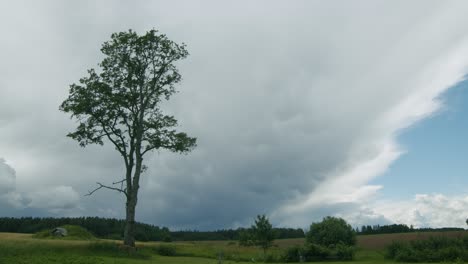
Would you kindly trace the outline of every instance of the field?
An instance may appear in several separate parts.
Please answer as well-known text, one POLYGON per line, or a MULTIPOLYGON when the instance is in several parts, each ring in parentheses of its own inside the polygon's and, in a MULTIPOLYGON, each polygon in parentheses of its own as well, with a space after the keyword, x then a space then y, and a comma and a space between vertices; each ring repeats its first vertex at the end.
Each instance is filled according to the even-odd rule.
MULTIPOLYGON (((255 248, 240 247, 233 241, 182 242, 172 243, 158 243, 152 242, 138 243, 138 251, 130 252, 119 246, 118 241, 106 240, 92 240, 88 241, 78 240, 36 239, 29 234, 22 234, 0 233, 0 264, 7 263, 99 263, 131 264, 160 263, 174 264, 191 263, 195 264, 208 263, 218 263, 216 256, 221 252, 226 260, 222 263, 237 264, 257 262, 261 254, 259 250, 255 248), (162 245, 171 248, 175 248, 178 256, 161 256, 157 254, 157 249, 162 245)), ((433 235, 455 236, 466 235, 467 231, 463 232, 410 233, 402 234, 368 235, 358 237, 358 250, 355 261, 351 262, 356 264, 371 263, 395 263, 384 259, 384 253, 383 248, 394 240, 402 240, 423 239, 433 235)), ((303 244, 303 239, 285 239, 276 241, 274 247, 269 251, 274 255, 280 254, 284 248, 293 245, 303 244)), ((330 264, 346 263, 350 262, 326 262, 330 264)))

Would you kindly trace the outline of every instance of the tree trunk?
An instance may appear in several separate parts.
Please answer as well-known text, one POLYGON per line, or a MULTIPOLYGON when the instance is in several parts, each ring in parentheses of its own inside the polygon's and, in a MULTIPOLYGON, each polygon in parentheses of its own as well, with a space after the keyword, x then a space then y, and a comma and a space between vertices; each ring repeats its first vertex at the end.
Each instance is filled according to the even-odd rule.
MULTIPOLYGON (((133 181, 131 183, 131 187, 127 185, 127 192, 126 215, 126 224, 124 232, 124 245, 132 247, 135 247, 135 211, 137 203, 138 198, 139 182, 143 164, 143 160, 142 155, 140 151, 141 147, 141 136, 137 139, 135 152, 136 160, 135 169, 133 177, 133 181)), ((132 180, 127 177, 128 182, 132 180)))
POLYGON ((126 209, 126 223, 124 233, 124 245, 132 247, 135 247, 135 210, 137 202, 136 199, 137 198, 130 194, 128 200, 127 198, 126 209))

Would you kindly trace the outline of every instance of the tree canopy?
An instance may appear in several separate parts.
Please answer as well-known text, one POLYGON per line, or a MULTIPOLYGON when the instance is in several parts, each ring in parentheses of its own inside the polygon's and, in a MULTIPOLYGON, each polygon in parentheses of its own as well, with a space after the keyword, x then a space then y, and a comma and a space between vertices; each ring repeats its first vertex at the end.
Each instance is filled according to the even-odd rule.
POLYGON ((341 243, 345 245, 356 245, 356 236, 355 232, 351 226, 347 224, 345 220, 341 218, 327 216, 320 222, 311 224, 310 229, 306 234, 306 239, 308 243, 312 243, 324 246, 336 245, 341 243))

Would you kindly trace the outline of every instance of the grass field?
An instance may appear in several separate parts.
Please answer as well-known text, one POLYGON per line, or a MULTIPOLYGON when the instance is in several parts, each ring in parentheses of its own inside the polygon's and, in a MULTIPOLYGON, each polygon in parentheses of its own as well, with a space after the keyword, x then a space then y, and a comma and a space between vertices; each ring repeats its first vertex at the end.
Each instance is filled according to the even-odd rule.
MULTIPOLYGON (((234 264, 253 263, 252 259, 257 260, 261 257, 260 251, 255 248, 239 247, 236 242, 222 241, 192 242, 162 243, 149 242, 143 243, 138 243, 138 251, 130 253, 119 247, 119 242, 108 240, 96 240, 92 241, 47 239, 35 239, 29 234, 22 234, 0 233, 0 264, 7 263, 101 263, 131 264, 160 263, 174 264, 191 263, 195 264, 208 263, 218 263, 216 257, 221 251, 227 260, 222 263, 234 264), (155 250, 161 245, 174 247, 178 256, 159 256, 155 250)), ((385 259, 383 247, 394 240, 401 240, 424 239, 431 235, 458 236, 468 234, 466 232, 420 233, 377 235, 358 236, 358 251, 354 262, 325 262, 330 264, 347 263, 366 264, 375 263, 396 263, 385 259)), ((270 254, 280 254, 285 247, 304 243, 303 239, 285 239, 276 241, 274 247, 270 250, 270 254)))

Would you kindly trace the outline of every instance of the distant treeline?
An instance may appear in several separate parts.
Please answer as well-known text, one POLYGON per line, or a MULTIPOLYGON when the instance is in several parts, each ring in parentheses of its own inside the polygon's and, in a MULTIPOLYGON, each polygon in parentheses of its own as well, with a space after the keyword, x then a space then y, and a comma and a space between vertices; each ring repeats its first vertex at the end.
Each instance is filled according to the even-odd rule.
MULTIPOLYGON (((101 238, 120 239, 122 238, 125 224, 125 220, 114 219, 110 218, 91 217, 65 218, 34 218, 30 217, 14 218, 4 217, 0 219, 0 232, 27 233, 33 233, 65 225, 77 225, 85 228, 97 237, 101 238)), ((231 229, 212 231, 195 231, 191 230, 170 232, 168 228, 145 224, 136 222, 136 240, 141 241, 196 241, 219 240, 238 240, 241 232, 246 229, 240 228, 235 230, 231 229)), ((278 238, 304 238, 304 233, 303 229, 282 228, 276 228, 276 233, 278 238)))
POLYGON ((398 233, 421 232, 434 232, 441 231, 439 232, 448 231, 456 231, 465 230, 462 228, 413 228, 413 226, 409 226, 402 224, 394 224, 390 225, 385 225, 381 226, 377 225, 370 226, 372 225, 362 226, 360 229, 356 227, 355 231, 359 234, 363 235, 372 234, 385 234, 398 233))
MULTIPOLYGON (((241 234, 248 229, 242 228, 236 229, 230 229, 211 231, 197 231, 193 230, 185 231, 177 231, 171 232, 171 238, 175 241, 196 241, 219 240, 239 240, 241 234)), ((305 236, 304 232, 301 228, 296 229, 290 228, 274 228, 275 237, 279 239, 290 238, 304 238, 305 236)))

